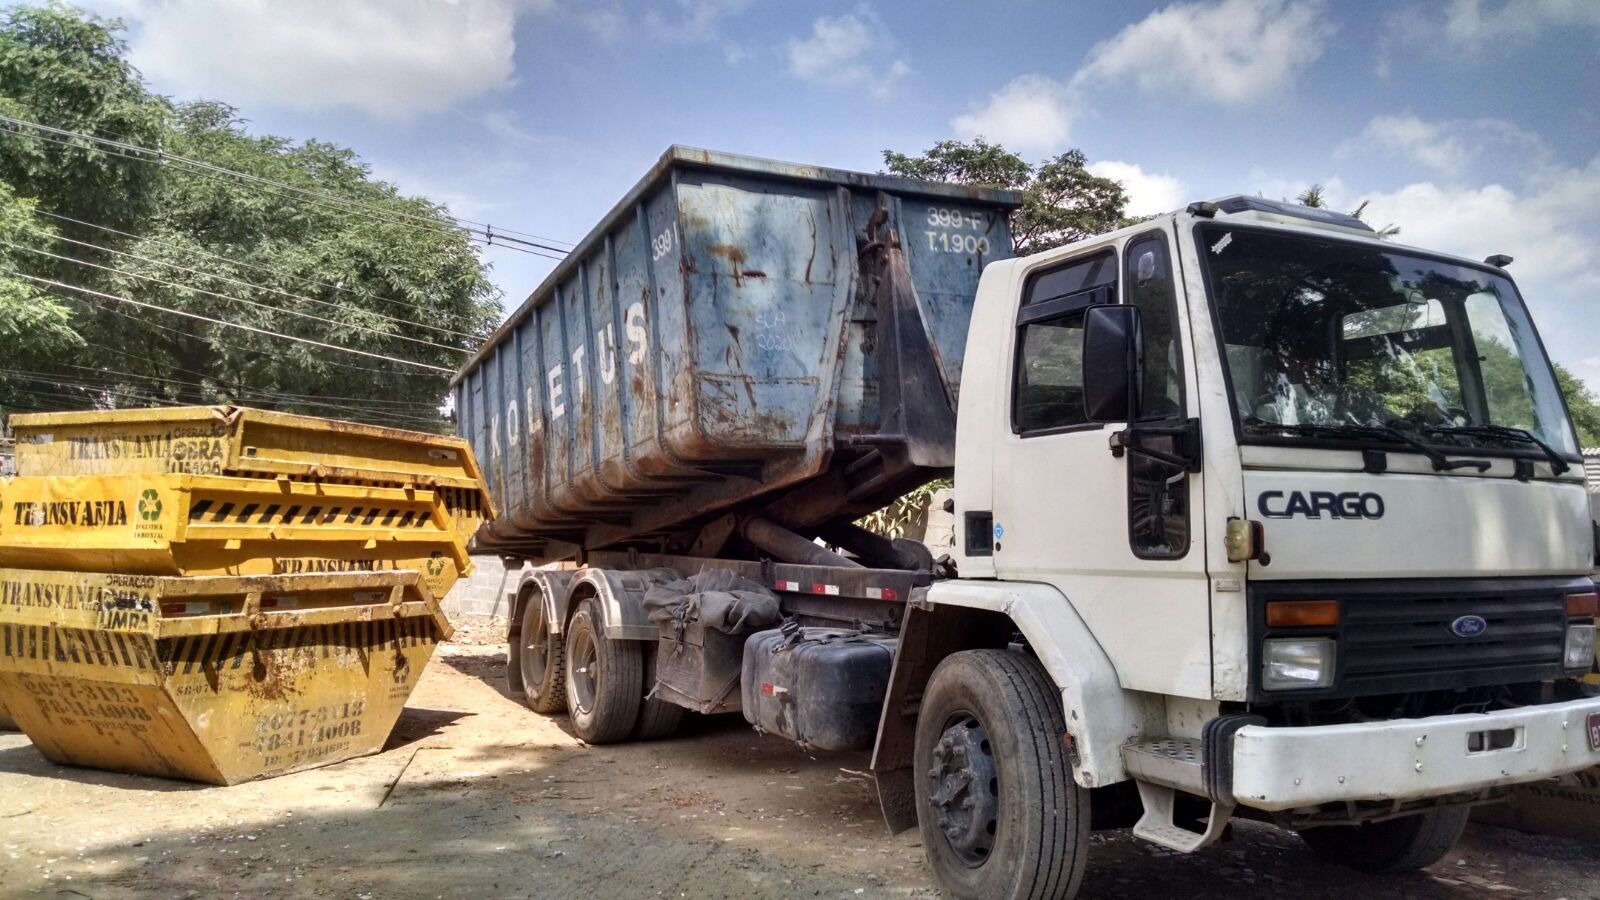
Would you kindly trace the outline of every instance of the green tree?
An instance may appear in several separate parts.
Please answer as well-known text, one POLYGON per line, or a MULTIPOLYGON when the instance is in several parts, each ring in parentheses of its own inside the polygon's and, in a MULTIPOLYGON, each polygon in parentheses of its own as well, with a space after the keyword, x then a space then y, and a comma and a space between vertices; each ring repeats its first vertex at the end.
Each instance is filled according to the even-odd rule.
POLYGON ((149 91, 126 59, 120 24, 55 5, 0 9, 0 115, 171 154, 166 160, 136 149, 115 149, 87 138, 0 124, 0 313, 19 306, 29 312, 29 356, 0 370, 0 404, 12 407, 232 403, 424 428, 445 427, 437 412, 449 375, 401 361, 454 370, 498 321, 501 307, 469 236, 442 207, 379 182, 352 151, 332 144, 249 134, 233 108, 216 102, 175 105, 149 91), (227 323, 217 324, 37 283, 10 273, 41 277, 227 323), (365 357, 228 326, 246 326, 373 354, 365 357), (198 160, 244 176, 187 165, 176 157, 198 160))
MULTIPOLYGON (((174 153, 289 186, 291 191, 229 177, 170 176, 158 213, 118 261, 114 293, 154 304, 397 359, 453 370, 496 324, 501 310, 472 244, 441 207, 420 199, 401 197, 392 186, 372 179, 368 168, 348 149, 316 141, 294 144, 278 137, 249 135, 232 109, 212 102, 178 107, 168 139, 174 153)), ((376 420, 427 419, 445 392, 447 375, 396 362, 363 357, 193 320, 178 323, 159 313, 127 319, 127 309, 98 309, 95 334, 135 336, 140 345, 161 351, 141 359, 122 357, 117 368, 171 401, 226 402, 376 420)))
MULTIPOLYGON (((166 100, 149 92, 126 58, 126 46, 117 36, 121 24, 54 3, 45 7, 15 6, 0 11, 0 114, 69 131, 108 137, 136 145, 154 147, 161 145, 170 108, 166 100)), ((163 170, 127 155, 106 154, 84 139, 0 126, 0 178, 24 197, 48 198, 50 211, 119 228, 133 227, 154 212, 163 170)))
MULTIPOLYGON (((1297 203, 1312 208, 1327 208, 1323 185, 1313 184, 1303 191, 1295 198, 1297 203)), ((1400 227, 1391 223, 1380 228, 1376 229, 1378 236, 1385 239, 1396 236, 1400 233, 1400 227)), ((1351 216, 1359 220, 1363 219, 1369 201, 1362 201, 1357 207, 1349 212, 1351 216)))
POLYGON ((1022 192, 1024 205, 1012 218, 1014 251, 1020 255, 1031 254, 1125 226, 1133 221, 1126 215, 1127 195, 1120 182, 1088 173, 1084 154, 1074 148, 1035 165, 979 136, 969 143, 953 140, 940 141, 918 157, 889 150, 883 151, 886 173, 907 177, 969 185, 1004 188, 1022 192))
MULTIPOLYGON (((27 365, 48 358, 53 354, 82 346, 82 339, 73 327, 71 309, 25 279, 0 277, 0 347, 6 348, 5 363, 0 363, 0 382, 15 365, 27 365)), ((0 180, 0 271, 15 270, 26 264, 27 250, 47 247, 51 238, 39 229, 32 201, 17 197, 9 186, 0 180)))
POLYGON ((1567 368, 1558 363, 1554 365, 1556 380, 1566 400, 1567 406, 1576 428, 1580 445, 1587 448, 1600 447, 1600 400, 1582 380, 1567 368))

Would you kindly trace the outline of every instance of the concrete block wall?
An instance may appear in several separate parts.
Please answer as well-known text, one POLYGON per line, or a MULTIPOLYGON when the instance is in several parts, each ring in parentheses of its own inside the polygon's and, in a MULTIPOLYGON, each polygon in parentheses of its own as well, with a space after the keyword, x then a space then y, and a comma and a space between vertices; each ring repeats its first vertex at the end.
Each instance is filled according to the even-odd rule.
POLYGON ((462 615, 508 617, 522 571, 517 568, 506 568, 500 558, 494 555, 473 555, 474 570, 471 576, 459 580, 446 595, 441 605, 446 615, 452 618, 462 615))

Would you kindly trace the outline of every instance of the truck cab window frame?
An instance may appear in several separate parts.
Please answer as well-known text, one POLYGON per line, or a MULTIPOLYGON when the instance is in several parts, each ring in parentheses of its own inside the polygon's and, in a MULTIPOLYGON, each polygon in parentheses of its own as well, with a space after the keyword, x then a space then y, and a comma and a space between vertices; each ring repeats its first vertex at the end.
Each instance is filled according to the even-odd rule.
POLYGON ((1471 431, 1482 426, 1526 428, 1552 446, 1569 463, 1580 461, 1568 414, 1542 344, 1515 284, 1499 270, 1409 248, 1383 246, 1341 237, 1286 232, 1249 225, 1205 223, 1194 230, 1214 333, 1224 356, 1223 374, 1237 441, 1247 444, 1345 449, 1359 447, 1409 453, 1403 445, 1358 434, 1311 433, 1313 429, 1395 427, 1439 451, 1483 457, 1543 458, 1542 451, 1522 440, 1471 431), (1507 398, 1478 357, 1492 350, 1512 375, 1499 378, 1517 389, 1507 398), (1289 371, 1276 357, 1296 359, 1304 372, 1289 371), (1266 294, 1275 285, 1288 288, 1277 297, 1266 294), (1323 315, 1323 323, 1294 321, 1323 315), (1465 303, 1474 298, 1473 317, 1465 303))
POLYGON ((1013 433, 1024 438, 1084 430, 1100 430, 1105 425, 1087 420, 1082 395, 1082 335, 1085 310, 1091 306, 1118 303, 1119 254, 1109 247, 1030 274, 1025 282, 1016 323, 1015 349, 1011 379, 1011 421, 1013 433))
MULTIPOLYGON (((1154 231, 1135 236, 1125 244, 1124 302, 1141 309, 1144 344, 1141 422, 1181 419, 1185 415, 1184 358, 1178 320, 1179 315, 1174 258, 1171 241, 1163 231, 1154 231)), ((1192 542, 1190 503, 1190 474, 1188 469, 1141 453, 1126 454, 1129 547, 1137 558, 1151 560, 1176 560, 1185 557, 1192 542)), ((1171 454, 1178 449, 1172 436, 1144 436, 1144 444, 1171 454)))

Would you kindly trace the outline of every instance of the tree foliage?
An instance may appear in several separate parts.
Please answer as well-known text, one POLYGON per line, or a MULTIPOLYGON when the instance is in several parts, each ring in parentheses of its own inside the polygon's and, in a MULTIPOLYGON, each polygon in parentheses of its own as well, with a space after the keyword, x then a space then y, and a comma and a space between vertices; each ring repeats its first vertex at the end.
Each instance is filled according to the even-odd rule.
MULTIPOLYGON (((1304 206, 1312 208, 1327 208, 1323 185, 1313 184, 1296 196, 1296 202, 1304 206)), ((1396 236, 1400 233, 1400 227, 1391 223, 1375 230, 1379 238, 1387 239, 1396 236)), ((1363 220, 1369 201, 1363 201, 1354 209, 1347 213, 1358 220, 1363 220)))
POLYGON ((1558 363, 1554 367, 1557 383, 1564 396, 1577 433, 1580 445, 1586 448, 1600 447, 1600 400, 1584 382, 1567 368, 1558 363))
POLYGON ((886 173, 907 177, 967 185, 1012 189, 1023 194, 1023 206, 1012 218, 1013 248, 1018 255, 1031 254, 1125 226, 1133 221, 1126 215, 1127 195, 1120 182, 1088 173, 1084 154, 1074 148, 1035 165, 979 136, 969 143, 955 140, 940 141, 918 157, 887 150, 883 151, 886 173))
POLYGON ((0 404, 17 408, 232 403, 424 428, 444 427, 437 413, 448 375, 401 363, 401 359, 454 370, 499 320, 500 306, 470 239, 443 208, 376 180, 353 151, 333 144, 251 134, 234 109, 220 102, 174 103, 149 92, 126 58, 118 24, 60 6, 12 8, 0 15, 0 114, 161 151, 250 176, 242 177, 26 128, 0 129, 0 239, 24 249, 0 245, 0 310, 22 303, 34 311, 28 365, 0 370, 0 404), (52 287, 2 274, 10 269, 171 310, 373 354, 366 357, 52 287))

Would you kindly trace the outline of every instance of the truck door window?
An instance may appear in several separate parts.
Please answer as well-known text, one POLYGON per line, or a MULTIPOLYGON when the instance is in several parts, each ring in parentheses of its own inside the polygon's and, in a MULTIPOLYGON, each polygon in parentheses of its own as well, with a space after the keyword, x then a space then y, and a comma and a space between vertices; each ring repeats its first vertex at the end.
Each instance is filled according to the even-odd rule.
POLYGON ((1160 419, 1178 416, 1182 413, 1181 343, 1177 340, 1176 301, 1167 242, 1164 236, 1157 234, 1134 239, 1126 250, 1125 302, 1141 308, 1144 344, 1142 405, 1145 419, 1160 419))
MULTIPOLYGON (((1131 240, 1125 252, 1125 301, 1140 308, 1144 340, 1142 405, 1145 419, 1170 419, 1183 415, 1181 344, 1178 339, 1176 300, 1168 243, 1163 235, 1155 234, 1131 240)), ((1149 559, 1175 559, 1184 555, 1189 545, 1189 474, 1186 468, 1141 453, 1127 454, 1129 536, 1131 549, 1137 557, 1149 559)), ((1152 435, 1142 440, 1154 449, 1173 453, 1172 439, 1152 435)))
POLYGON ((1117 261, 1114 254, 1107 252, 1032 275, 1027 281, 1019 317, 1012 411, 1013 431, 1022 435, 1046 433, 1089 424, 1084 409, 1082 382, 1082 342, 1084 310, 1089 306, 1116 302, 1117 261))

